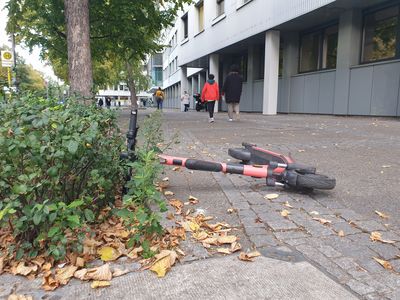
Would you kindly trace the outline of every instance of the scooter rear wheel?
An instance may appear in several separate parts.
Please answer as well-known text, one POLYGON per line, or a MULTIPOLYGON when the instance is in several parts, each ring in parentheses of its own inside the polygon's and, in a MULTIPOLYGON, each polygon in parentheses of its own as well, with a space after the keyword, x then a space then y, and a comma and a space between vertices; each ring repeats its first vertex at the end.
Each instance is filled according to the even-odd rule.
POLYGON ((296 187, 303 188, 320 189, 329 190, 334 188, 336 184, 336 179, 323 175, 319 174, 298 174, 296 187))

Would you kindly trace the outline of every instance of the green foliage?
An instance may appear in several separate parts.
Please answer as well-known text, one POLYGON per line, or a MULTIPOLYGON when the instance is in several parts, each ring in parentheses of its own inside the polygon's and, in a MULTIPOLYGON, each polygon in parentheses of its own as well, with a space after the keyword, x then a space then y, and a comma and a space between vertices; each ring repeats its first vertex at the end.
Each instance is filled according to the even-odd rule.
POLYGON ((34 256, 43 249, 58 259, 63 257, 68 249, 75 245, 77 251, 86 225, 97 220, 99 210, 114 200, 117 185, 121 185, 123 173, 119 158, 119 153, 123 145, 114 114, 108 110, 100 110, 93 106, 83 106, 71 101, 66 105, 60 105, 54 100, 47 100, 28 95, 14 100, 10 103, 0 105, 0 173, 0 227, 10 226, 18 242, 18 255, 34 256))
MULTIPOLYGON (((126 185, 128 192, 123 199, 123 207, 115 210, 116 214, 124 219, 126 226, 137 229, 135 234, 131 237, 130 246, 140 243, 145 250, 146 242, 145 238, 154 234, 158 234, 162 233, 162 228, 159 222, 161 217, 149 207, 156 205, 162 213, 167 210, 166 205, 159 192, 154 185, 157 177, 161 173, 162 167, 159 162, 157 155, 159 152, 158 144, 162 141, 161 118, 161 114, 158 112, 153 114, 142 123, 140 131, 140 138, 141 142, 136 151, 136 161, 128 163, 132 173, 132 178, 126 185)), ((151 256, 151 250, 145 252, 151 256)))

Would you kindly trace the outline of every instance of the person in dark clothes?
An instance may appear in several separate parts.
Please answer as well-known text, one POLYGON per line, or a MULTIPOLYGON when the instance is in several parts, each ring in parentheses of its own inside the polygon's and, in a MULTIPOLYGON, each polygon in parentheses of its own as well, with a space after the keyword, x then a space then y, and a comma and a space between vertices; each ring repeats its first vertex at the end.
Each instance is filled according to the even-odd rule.
POLYGON ((111 106, 111 98, 110 97, 106 97, 105 103, 106 101, 106 106, 109 110, 111 106))
POLYGON ((238 65, 231 65, 230 72, 226 78, 222 90, 222 95, 225 95, 225 100, 227 104, 228 108, 228 115, 229 121, 233 121, 233 113, 236 112, 236 118, 239 119, 239 106, 242 90, 243 77, 239 73, 239 69, 238 65))
POLYGON ((217 83, 215 82, 213 74, 208 74, 208 79, 204 86, 201 94, 201 98, 202 102, 206 102, 209 114, 209 122, 212 123, 214 122, 214 116, 213 118, 215 104, 219 99, 219 88, 217 83))

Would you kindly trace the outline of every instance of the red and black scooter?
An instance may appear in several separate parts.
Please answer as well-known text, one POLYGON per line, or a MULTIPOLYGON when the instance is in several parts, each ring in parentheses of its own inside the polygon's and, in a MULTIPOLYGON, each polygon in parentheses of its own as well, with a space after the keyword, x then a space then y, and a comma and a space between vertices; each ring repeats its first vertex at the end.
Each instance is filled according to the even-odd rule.
MULTIPOLYGON (((267 186, 275 186, 288 187, 300 189, 333 189, 336 184, 336 180, 327 176, 316 173, 316 168, 296 163, 291 157, 277 153, 258 147, 254 144, 242 143, 243 148, 232 148, 228 150, 228 154, 242 162, 238 163, 224 163, 186 158, 170 156, 163 154, 159 155, 161 164, 180 166, 194 170, 229 173, 260 178, 265 178, 267 186)), ((121 158, 135 160, 134 152, 136 141, 136 135, 139 128, 137 126, 137 110, 132 110, 130 116, 129 128, 127 134, 127 152, 121 154, 121 158)))
POLYGON ((163 155, 159 155, 161 164, 182 166, 192 170, 196 170, 237 174, 259 178, 265 178, 267 186, 274 186, 289 187, 299 189, 333 189, 336 184, 336 180, 327 176, 316 173, 316 168, 296 163, 291 157, 277 153, 258 147, 254 144, 242 143, 243 148, 232 148, 227 151, 229 155, 241 161, 241 163, 223 163, 163 155))

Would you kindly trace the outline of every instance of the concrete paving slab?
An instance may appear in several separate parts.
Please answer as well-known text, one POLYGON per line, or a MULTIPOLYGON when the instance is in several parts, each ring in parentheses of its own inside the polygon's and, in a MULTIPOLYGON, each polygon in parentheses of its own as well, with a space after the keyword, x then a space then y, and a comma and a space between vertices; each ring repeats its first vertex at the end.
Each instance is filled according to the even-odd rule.
POLYGON ((316 299, 345 299, 349 300, 357 298, 347 290, 329 278, 310 264, 306 262, 290 263, 263 257, 257 258, 255 262, 249 263, 239 261, 236 255, 227 257, 194 262, 194 263, 175 266, 166 277, 157 280, 154 274, 149 272, 132 273, 112 280, 112 288, 93 290, 88 285, 82 285, 73 289, 64 288, 62 299, 195 299, 301 299, 307 300, 316 299))

